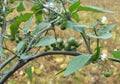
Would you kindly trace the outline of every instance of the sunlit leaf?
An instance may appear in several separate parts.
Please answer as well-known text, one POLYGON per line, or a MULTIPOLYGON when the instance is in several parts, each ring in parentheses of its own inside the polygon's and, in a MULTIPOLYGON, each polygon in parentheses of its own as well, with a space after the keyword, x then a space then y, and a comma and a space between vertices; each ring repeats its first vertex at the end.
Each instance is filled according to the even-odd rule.
POLYGON ((46 36, 42 38, 41 38, 37 44, 35 45, 36 47, 45 46, 52 44, 56 42, 55 38, 52 36, 46 36))
POLYGON ((78 0, 78 1, 72 4, 69 8, 70 13, 71 13, 78 8, 80 4, 80 0, 78 0))
POLYGON ((91 60, 92 61, 96 61, 100 56, 100 47, 98 47, 94 50, 96 50, 95 54, 92 55, 91 60))
POLYGON ((15 36, 18 31, 19 26, 21 22, 24 22, 28 20, 32 15, 31 13, 27 13, 19 17, 11 24, 10 29, 12 37, 12 39, 15 39, 15 36))
POLYGON ((68 64, 67 68, 64 73, 64 76, 67 76, 73 73, 74 72, 75 72, 84 66, 85 66, 86 63, 90 60, 91 56, 90 54, 82 54, 76 57, 74 57, 74 59, 68 64))
POLYGON ((10 3, 14 3, 15 0, 10 0, 10 3))
POLYGON ((30 66, 28 66, 26 72, 28 76, 29 79, 32 80, 32 67, 30 66))
POLYGON ((35 68, 34 70, 35 74, 40 75, 41 73, 41 72, 40 68, 35 68))
POLYGON ((17 7, 17 11, 20 12, 24 11, 25 9, 23 1, 20 1, 17 7))
POLYGON ((42 7, 39 3, 39 5, 34 5, 31 10, 32 10, 35 15, 36 21, 36 23, 40 23, 42 19, 42 7))
POLYGON ((13 3, 17 0, 9 0, 10 3, 13 3))
POLYGON ((112 51, 113 58, 114 57, 118 59, 120 59, 120 51, 112 51))
POLYGON ((77 21, 81 20, 80 19, 78 14, 76 13, 72 15, 72 18, 76 20, 77 21))

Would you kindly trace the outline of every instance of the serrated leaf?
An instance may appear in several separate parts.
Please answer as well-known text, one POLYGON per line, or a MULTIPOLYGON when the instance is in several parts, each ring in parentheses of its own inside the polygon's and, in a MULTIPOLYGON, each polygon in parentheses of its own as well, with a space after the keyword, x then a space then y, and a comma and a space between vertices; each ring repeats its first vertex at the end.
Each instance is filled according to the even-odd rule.
POLYGON ((55 38, 52 36, 46 36, 42 38, 41 38, 37 44, 34 46, 38 47, 43 46, 47 46, 52 44, 56 42, 55 38))
POLYGON ((116 24, 111 24, 113 25, 109 25, 105 27, 101 30, 103 33, 109 32, 111 30, 116 27, 116 24))
POLYGON ((80 25, 71 21, 67 21, 64 25, 67 27, 72 29, 78 32, 84 33, 82 32, 84 32, 84 28, 89 28, 89 26, 85 25, 80 25))
POLYGON ((23 29, 23 33, 26 34, 28 33, 28 29, 29 29, 32 21, 32 17, 30 18, 29 19, 26 23, 24 28, 23 29))
POLYGON ((90 60, 91 56, 90 54, 82 54, 76 57, 74 57, 74 59, 68 64, 67 68, 64 73, 64 76, 67 76, 75 72, 84 66, 85 66, 86 63, 90 60))
POLYGON ((96 12, 109 13, 114 13, 112 11, 105 9, 100 8, 93 6, 79 6, 78 11, 87 11, 96 12))
POLYGON ((25 9, 23 1, 20 1, 17 7, 17 11, 20 12, 24 11, 25 9))
POLYGON ((33 33, 35 35, 39 34, 39 33, 42 29, 48 27, 46 26, 50 25, 50 23, 43 22, 39 24, 37 28, 33 33))
POLYGON ((26 47, 27 41, 25 40, 23 40, 19 42, 16 48, 16 51, 19 53, 21 53, 24 49, 26 47))
POLYGON ((114 58, 120 59, 120 51, 112 51, 112 54, 114 58))
POLYGON ((11 24, 10 29, 11 34, 13 39, 15 39, 15 36, 18 31, 19 26, 21 22, 24 22, 28 20, 32 15, 31 13, 27 13, 19 17, 11 24))
POLYGON ((26 72, 28 76, 29 79, 32 80, 32 67, 30 66, 28 66, 26 72))
POLYGON ((107 39, 113 36, 112 35, 111 33, 106 33, 104 34, 103 34, 99 36, 97 36, 93 34, 87 34, 87 36, 91 37, 89 38, 94 38, 103 39, 107 39))
POLYGON ((78 8, 80 4, 80 0, 78 0, 78 1, 72 4, 69 8, 70 13, 71 13, 78 8))

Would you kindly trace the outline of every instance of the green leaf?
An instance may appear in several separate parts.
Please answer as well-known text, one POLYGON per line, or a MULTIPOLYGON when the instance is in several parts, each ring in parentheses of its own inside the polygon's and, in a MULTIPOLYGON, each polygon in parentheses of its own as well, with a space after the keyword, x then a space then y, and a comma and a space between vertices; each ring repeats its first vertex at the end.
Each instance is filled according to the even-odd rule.
POLYGON ((19 26, 21 22, 24 22, 28 20, 32 15, 31 13, 27 13, 19 17, 11 24, 10 28, 11 34, 13 39, 15 39, 15 36, 18 31, 19 26))
POLYGON ((111 25, 105 26, 101 31, 104 33, 108 32, 117 26, 115 25, 117 24, 113 24, 111 25))
POLYGON ((34 4, 34 6, 30 9, 35 13, 42 7, 39 5, 34 4))
POLYGON ((85 66, 86 63, 90 60, 91 56, 90 54, 82 54, 76 57, 74 57, 74 59, 68 64, 67 68, 64 73, 64 76, 67 76, 73 73, 74 72, 75 72, 84 66, 85 66))
POLYGON ((106 33, 104 34, 103 34, 99 36, 97 36, 93 34, 87 34, 87 36, 91 37, 89 38, 94 38, 103 39, 107 39, 113 36, 112 35, 111 33, 106 33))
POLYGON ((76 10, 79 6, 80 4, 80 0, 78 0, 78 1, 72 4, 69 8, 70 13, 71 13, 76 10))
POLYGON ((32 82, 32 67, 30 66, 28 66, 26 72, 28 76, 28 77, 32 82))
POLYGON ((20 56, 21 57, 19 58, 24 60, 28 58, 34 54, 23 54, 20 56))
POLYGON ((78 14, 76 13, 75 12, 72 16, 73 19, 77 21, 81 20, 80 19, 78 14))
POLYGON ((93 6, 79 6, 78 10, 76 11, 90 11, 95 12, 108 13, 114 13, 112 11, 105 9, 100 8, 93 6))
POLYGON ((29 29, 32 21, 32 17, 30 18, 29 19, 26 23, 24 28, 23 29, 23 33, 26 34, 28 33, 28 29, 29 29))
POLYGON ((0 57, 6 56, 6 54, 4 52, 2 45, 2 40, 0 36, 0 57))
POLYGON ((96 50, 95 54, 92 55, 91 60, 92 61, 96 61, 100 56, 100 47, 97 47, 96 50))
POLYGON ((66 68, 62 69, 58 72, 55 74, 58 75, 66 70, 66 68))
POLYGON ((40 23, 42 19, 42 14, 40 13, 35 13, 36 23, 40 23))
POLYGON ((20 12, 24 11, 25 9, 23 1, 20 1, 17 7, 17 11, 20 12))
POLYGON ((112 51, 113 58, 114 57, 118 59, 120 59, 120 51, 112 51))
POLYGON ((16 48, 16 50, 19 54, 20 53, 23 51, 27 44, 27 41, 25 40, 23 40, 19 42, 16 48))
POLYGON ((32 10, 35 15, 36 21, 36 23, 40 23, 42 19, 42 8, 43 8, 40 4, 38 5, 34 5, 31 10, 32 10))
POLYGON ((37 28, 34 32, 33 34, 35 35, 39 34, 39 33, 42 29, 48 27, 46 26, 50 25, 50 23, 43 22, 39 24, 37 28))
POLYGON ((89 28, 89 26, 85 25, 80 25, 71 21, 67 21, 65 24, 65 26, 74 30, 78 32, 79 32, 83 33, 84 32, 84 28, 89 28))
POLYGON ((3 49, 1 45, 0 47, 0 57, 3 57, 7 55, 5 54, 3 49))
POLYGON ((52 36, 46 36, 42 38, 41 38, 37 44, 34 46, 38 47, 43 46, 47 46, 52 44, 56 42, 55 38, 52 36))
POLYGON ((19 1, 17 0, 9 0, 10 3, 14 3, 15 1, 19 1))

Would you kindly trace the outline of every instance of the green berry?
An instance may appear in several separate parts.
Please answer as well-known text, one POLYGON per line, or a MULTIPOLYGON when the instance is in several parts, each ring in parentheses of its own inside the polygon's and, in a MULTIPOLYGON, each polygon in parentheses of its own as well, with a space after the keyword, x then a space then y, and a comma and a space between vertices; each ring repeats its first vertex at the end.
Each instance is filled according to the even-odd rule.
POLYGON ((75 38, 74 37, 70 37, 68 40, 69 45, 74 46, 78 46, 78 44, 75 38))
POLYGON ((72 51, 76 51, 77 49, 75 47, 70 50, 72 51))
POLYGON ((67 43, 65 44, 64 45, 64 50, 69 51, 71 48, 71 46, 67 43))
POLYGON ((60 30, 65 30, 67 28, 63 25, 62 24, 60 28, 62 29, 60 30))
POLYGON ((58 45, 63 45, 63 39, 59 38, 57 38, 56 43, 58 45))
POLYGON ((105 71, 104 74, 105 77, 110 77, 111 73, 109 71, 105 71))
POLYGON ((51 43, 51 47, 54 47, 52 48, 56 47, 56 45, 54 42, 52 45, 51 43))

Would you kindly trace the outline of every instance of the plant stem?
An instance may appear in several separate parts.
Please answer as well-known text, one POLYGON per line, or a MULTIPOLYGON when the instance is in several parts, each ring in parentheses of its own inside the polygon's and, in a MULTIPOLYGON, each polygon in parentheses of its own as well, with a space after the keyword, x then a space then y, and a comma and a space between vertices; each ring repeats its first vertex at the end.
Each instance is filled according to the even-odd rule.
POLYGON ((0 70, 11 61, 17 57, 18 56, 14 55, 13 56, 9 58, 1 64, 0 65, 0 70))
POLYGON ((25 53, 30 50, 32 45, 36 40, 36 38, 37 40, 39 36, 43 33, 51 29, 51 25, 48 26, 48 27, 40 32, 39 33, 37 36, 32 38, 27 47, 24 53, 25 53))
POLYGON ((112 61, 119 62, 120 64, 120 59, 113 58, 109 57, 108 59, 112 61))
POLYGON ((62 4, 66 14, 67 11, 65 7, 63 0, 60 0, 62 4))
POLYGON ((92 54, 92 51, 89 44, 86 39, 83 33, 81 33, 81 35, 83 38, 87 48, 90 54, 92 54))
POLYGON ((12 69, 8 71, 9 72, 5 74, 0 80, 0 84, 4 84, 5 81, 11 76, 12 76, 13 73, 23 66, 30 61, 36 58, 45 56, 52 55, 57 56, 54 54, 60 54, 64 55, 77 56, 81 54, 82 53, 71 51, 72 52, 66 51, 55 51, 51 52, 46 52, 39 54, 34 55, 28 58, 18 62, 12 69))
MULTIPOLYGON (((52 55, 56 56, 56 54, 68 55, 73 56, 77 56, 82 54, 79 52, 78 52, 70 51, 72 52, 68 51, 53 51, 51 52, 46 52, 39 54, 34 55, 30 57, 18 62, 12 69, 8 71, 9 72, 5 74, 0 80, 0 84, 2 84, 11 76, 12 76, 13 73, 23 66, 30 61, 36 58, 45 56, 52 55)), ((120 64, 120 60, 113 58, 108 58, 112 61, 119 62, 120 64)))

